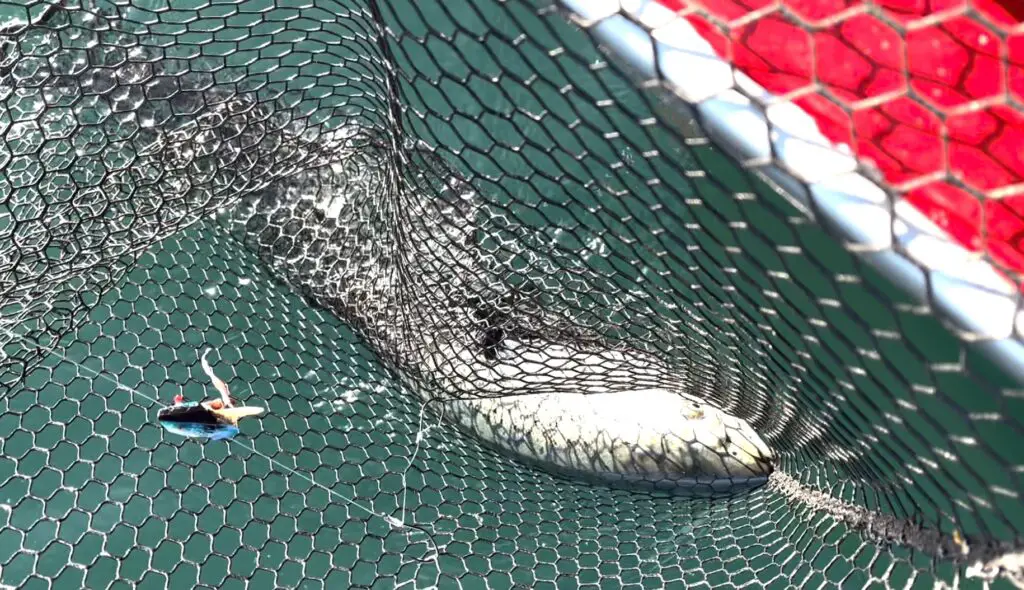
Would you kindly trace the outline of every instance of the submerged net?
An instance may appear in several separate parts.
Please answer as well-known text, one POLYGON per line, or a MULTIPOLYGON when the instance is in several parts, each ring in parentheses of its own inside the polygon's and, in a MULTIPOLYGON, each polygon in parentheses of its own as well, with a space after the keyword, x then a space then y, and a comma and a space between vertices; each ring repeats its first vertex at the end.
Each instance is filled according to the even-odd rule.
POLYGON ((0 412, 0 584, 22 588, 143 583, 176 587, 484 587, 839 586, 1008 585, 1021 570, 1015 552, 1022 535, 1019 384, 945 327, 935 311, 894 287, 830 231, 811 222, 760 175, 702 139, 699 118, 680 134, 659 105, 554 5, 542 2, 252 2, 213 3, 99 2, 0 6, 8 22, 0 48, 0 412), (729 498, 699 499, 592 484, 537 469, 451 427, 424 400, 627 390, 662 386, 707 400, 752 424, 779 456, 768 486, 729 498), (199 356, 205 347, 237 397, 266 406, 269 413, 229 443, 196 444, 163 432, 153 415, 176 394, 207 396, 199 356), (622 359, 649 359, 642 371, 622 359))

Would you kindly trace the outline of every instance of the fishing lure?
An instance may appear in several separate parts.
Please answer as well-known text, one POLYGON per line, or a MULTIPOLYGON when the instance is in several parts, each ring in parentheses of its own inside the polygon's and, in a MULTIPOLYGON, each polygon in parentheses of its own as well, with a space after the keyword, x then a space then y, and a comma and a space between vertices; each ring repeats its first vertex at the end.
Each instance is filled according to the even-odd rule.
POLYGON ((201 358, 201 364, 204 372, 211 380, 221 398, 202 402, 187 402, 181 394, 175 396, 173 405, 160 409, 157 418, 161 425, 170 432, 190 438, 203 438, 211 440, 219 440, 230 439, 239 433, 238 423, 241 418, 262 415, 266 409, 254 406, 237 406, 235 400, 231 398, 227 384, 216 376, 205 358, 211 349, 207 348, 201 358))

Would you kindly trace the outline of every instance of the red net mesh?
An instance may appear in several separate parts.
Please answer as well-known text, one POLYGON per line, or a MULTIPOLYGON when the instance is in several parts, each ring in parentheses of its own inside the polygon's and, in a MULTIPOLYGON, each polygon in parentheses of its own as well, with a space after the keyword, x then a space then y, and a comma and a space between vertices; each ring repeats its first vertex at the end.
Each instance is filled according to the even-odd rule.
POLYGON ((985 255, 1020 283, 1024 273, 1024 0, 657 0, 670 9, 682 12, 727 60, 770 91, 792 101, 814 116, 823 134, 836 143, 847 145, 865 162, 874 164, 889 184, 965 247, 985 255))

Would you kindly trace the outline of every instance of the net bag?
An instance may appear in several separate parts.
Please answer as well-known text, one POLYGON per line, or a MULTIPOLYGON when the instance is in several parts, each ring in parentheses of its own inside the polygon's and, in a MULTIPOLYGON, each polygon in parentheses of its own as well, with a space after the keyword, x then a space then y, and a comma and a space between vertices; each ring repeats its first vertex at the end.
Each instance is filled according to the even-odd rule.
POLYGON ((0 584, 15 587, 149 585, 169 587, 917 587, 1022 585, 1020 477, 1020 255, 1015 241, 1020 162, 1011 146, 1020 129, 1020 15, 1010 3, 782 2, 447 2, 365 1, 164 3, 136 1, 0 5, 0 397, 0 584), (160 428, 157 418, 174 395, 211 396, 198 356, 208 346, 233 396, 268 409, 231 440, 198 444, 160 428))

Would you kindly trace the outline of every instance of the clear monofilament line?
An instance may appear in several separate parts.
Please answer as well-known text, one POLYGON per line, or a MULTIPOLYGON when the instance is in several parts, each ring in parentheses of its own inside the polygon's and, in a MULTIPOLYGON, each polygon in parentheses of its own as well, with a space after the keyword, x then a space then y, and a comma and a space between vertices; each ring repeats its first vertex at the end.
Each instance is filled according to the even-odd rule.
MULTIPOLYGON (((437 560, 438 547, 429 533, 419 525, 415 525, 405 522, 405 504, 401 505, 402 517, 398 518, 374 510, 370 507, 331 488, 318 482, 311 475, 298 471, 253 447, 233 438, 226 441, 265 459, 273 466, 289 474, 294 475, 325 491, 334 498, 373 517, 380 518, 393 527, 400 529, 408 529, 424 534, 432 553, 425 561, 437 560)), ((115 377, 69 358, 54 349, 49 349, 48 353, 83 370, 87 371, 94 376, 110 382, 120 389, 142 398, 158 406, 167 407, 161 401, 134 388, 122 384, 115 377)), ((39 346, 27 338, 0 327, 5 332, 10 336, 31 345, 39 346)), ((407 470, 411 467, 415 454, 410 460, 407 470)), ((405 476, 403 472, 403 487, 405 482, 405 476)), ((419 439, 417 439, 417 451, 419 447, 419 439)))

